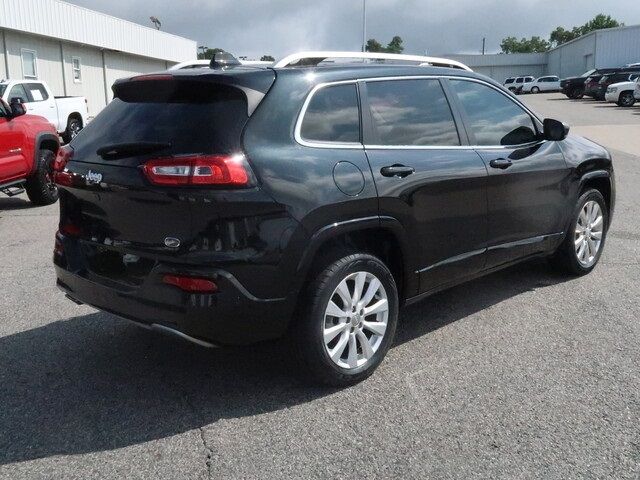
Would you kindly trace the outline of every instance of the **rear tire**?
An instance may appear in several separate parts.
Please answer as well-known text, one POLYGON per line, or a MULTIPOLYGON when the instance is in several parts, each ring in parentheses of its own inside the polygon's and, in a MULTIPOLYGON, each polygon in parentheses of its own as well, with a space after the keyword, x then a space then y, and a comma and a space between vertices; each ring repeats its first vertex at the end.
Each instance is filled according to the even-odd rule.
POLYGON ((537 94, 541 92, 540 91, 539 87, 534 87, 531 89, 531 93, 533 94, 537 94))
POLYGON ((42 206, 52 204, 56 202, 58 198, 58 190, 53 180, 51 168, 51 164, 55 156, 54 152, 47 150, 40 150, 38 153, 38 158, 35 172, 31 177, 27 179, 25 189, 30 200, 33 204, 42 206))
POLYGON ((81 118, 75 117, 69 117, 66 129, 62 136, 65 143, 66 144, 70 142, 76 137, 83 127, 81 118))
POLYGON ((635 98, 633 92, 628 91, 626 92, 622 92, 619 97, 619 99, 617 103, 618 106, 623 107, 632 107, 635 103, 635 98))
POLYGON ((555 253, 550 259, 551 264, 557 269, 565 273, 578 276, 590 273, 598 263, 604 247, 609 224, 609 219, 607 205, 602 195, 598 190, 590 189, 581 195, 572 214, 572 220, 563 242, 555 253))
POLYGON ((289 336, 292 346, 305 372, 316 382, 335 387, 345 387, 356 384, 370 376, 382 361, 394 340, 398 316, 398 295, 395 281, 387 266, 379 259, 371 255, 358 253, 345 256, 331 263, 316 276, 306 290, 301 302, 298 319, 291 325, 289 336))

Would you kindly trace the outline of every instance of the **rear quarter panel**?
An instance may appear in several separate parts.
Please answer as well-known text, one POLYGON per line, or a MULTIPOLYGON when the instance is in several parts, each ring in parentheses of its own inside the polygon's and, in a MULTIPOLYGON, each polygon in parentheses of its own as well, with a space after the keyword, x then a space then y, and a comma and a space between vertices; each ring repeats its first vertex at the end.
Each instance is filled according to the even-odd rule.
POLYGON ((324 228, 335 223, 378 216, 378 201, 372 174, 363 149, 330 149, 302 146, 295 141, 294 134, 295 125, 305 99, 315 85, 330 80, 320 72, 304 76, 296 72, 279 70, 276 82, 251 119, 244 135, 244 150, 258 178, 261 188, 279 205, 291 220, 291 224, 282 226, 293 230, 285 235, 284 230, 278 262, 273 271, 273 280, 290 292, 295 292, 299 285, 300 267, 304 252, 311 238, 324 228), (333 175, 334 167, 339 162, 348 162, 358 167, 362 174, 363 187, 360 194, 353 196, 346 195, 337 188, 333 175))

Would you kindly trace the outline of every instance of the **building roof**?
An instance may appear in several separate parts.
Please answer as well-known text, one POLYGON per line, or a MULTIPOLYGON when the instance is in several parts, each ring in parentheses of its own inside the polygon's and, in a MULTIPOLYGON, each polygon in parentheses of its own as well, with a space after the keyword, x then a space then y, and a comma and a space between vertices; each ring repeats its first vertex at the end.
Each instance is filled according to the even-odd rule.
POLYGON ((197 43, 191 40, 71 4, 58 0, 0 0, 0 28, 4 28, 116 51, 174 62, 179 62, 195 58, 197 53, 197 43))

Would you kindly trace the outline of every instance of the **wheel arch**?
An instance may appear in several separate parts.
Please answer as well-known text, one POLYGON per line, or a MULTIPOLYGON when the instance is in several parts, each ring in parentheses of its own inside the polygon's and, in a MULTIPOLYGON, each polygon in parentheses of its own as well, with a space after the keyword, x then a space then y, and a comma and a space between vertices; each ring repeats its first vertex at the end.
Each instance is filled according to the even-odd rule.
POLYGON ((39 152, 43 149, 50 150, 55 154, 60 146, 59 136, 52 133, 47 132, 43 132, 36 135, 35 141, 35 145, 33 157, 33 162, 31 170, 31 175, 37 170, 39 152))
POLYGON ((296 277, 300 279, 296 291, 302 290, 312 277, 328 262, 334 260, 335 252, 353 253, 355 251, 372 254, 380 258, 388 267, 391 271, 398 287, 399 299, 411 297, 417 289, 417 282, 411 266, 411 252, 406 232, 399 221, 392 217, 384 217, 374 216, 334 223, 321 228, 312 235, 299 264, 296 277))
POLYGON ((598 190, 602 195, 606 203, 609 216, 609 222, 611 222, 615 204, 615 187, 613 178, 611 172, 604 170, 596 170, 586 173, 582 176, 580 182, 579 195, 592 188, 598 190))

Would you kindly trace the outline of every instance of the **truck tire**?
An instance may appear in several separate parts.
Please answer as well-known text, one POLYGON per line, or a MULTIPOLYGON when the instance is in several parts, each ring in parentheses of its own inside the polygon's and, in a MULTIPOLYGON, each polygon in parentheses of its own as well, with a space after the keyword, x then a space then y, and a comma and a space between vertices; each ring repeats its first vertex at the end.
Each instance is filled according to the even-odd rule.
POLYGON ((337 387, 347 387, 363 380, 373 373, 383 359, 393 342, 398 318, 398 296, 396 284, 390 271, 380 259, 364 253, 358 253, 345 256, 331 263, 313 279, 302 298, 299 321, 291 325, 290 338, 294 352, 304 368, 302 373, 316 383, 337 387))
POLYGON ((635 100, 634 96, 633 91, 626 91, 621 93, 618 100, 617 105, 621 107, 631 107, 635 104, 635 100))
POLYGON ((70 116, 68 120, 67 126, 65 131, 62 136, 63 139, 66 144, 73 140, 83 128, 82 121, 80 118, 74 116, 70 116))
POLYGON ((31 202, 36 205, 49 205, 55 203, 58 198, 58 190, 53 180, 51 172, 51 164, 55 156, 54 151, 42 149, 38 153, 37 163, 35 171, 32 176, 27 179, 25 188, 28 196, 31 202))

